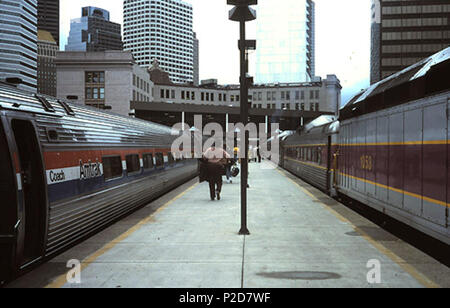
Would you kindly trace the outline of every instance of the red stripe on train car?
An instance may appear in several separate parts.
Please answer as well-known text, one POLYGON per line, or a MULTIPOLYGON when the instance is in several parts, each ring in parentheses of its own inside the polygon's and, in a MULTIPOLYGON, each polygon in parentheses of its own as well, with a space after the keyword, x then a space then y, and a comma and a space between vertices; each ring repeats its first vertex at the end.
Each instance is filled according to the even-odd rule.
POLYGON ((94 150, 72 151, 62 151, 44 152, 44 159, 47 170, 65 168, 77 166, 80 162, 80 159, 84 163, 89 161, 93 162, 97 161, 101 162, 103 156, 107 156, 120 155, 123 161, 127 155, 138 154, 142 159, 142 155, 148 153, 152 154, 161 153, 166 155, 171 149, 145 149, 119 150, 109 149, 107 150, 94 150))

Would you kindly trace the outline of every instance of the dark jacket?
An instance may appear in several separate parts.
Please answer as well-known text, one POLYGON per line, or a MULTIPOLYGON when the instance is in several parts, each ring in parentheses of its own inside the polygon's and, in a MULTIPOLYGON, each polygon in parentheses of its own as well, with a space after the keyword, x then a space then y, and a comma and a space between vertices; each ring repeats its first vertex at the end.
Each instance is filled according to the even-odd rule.
POLYGON ((220 178, 224 175, 226 175, 226 170, 224 165, 222 164, 216 163, 212 163, 206 162, 208 161, 204 159, 200 159, 199 162, 199 175, 200 183, 207 181, 214 180, 218 178, 220 178))

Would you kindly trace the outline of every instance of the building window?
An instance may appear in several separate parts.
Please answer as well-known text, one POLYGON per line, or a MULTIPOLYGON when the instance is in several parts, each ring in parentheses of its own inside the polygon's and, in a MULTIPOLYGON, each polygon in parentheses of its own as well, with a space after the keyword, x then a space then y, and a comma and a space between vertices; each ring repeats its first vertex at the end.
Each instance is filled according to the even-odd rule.
POLYGON ((269 92, 267 92, 267 100, 270 101, 271 101, 271 93, 269 92))
POLYGON ((290 100, 290 93, 288 90, 286 93, 286 100, 290 100))
POLYGON ((181 99, 184 100, 185 98, 185 91, 181 91, 181 99))
POLYGON ((201 101, 204 101, 205 99, 205 95, 202 91, 201 96, 201 101))
POLYGON ((219 92, 218 97, 219 101, 222 101, 222 94, 220 93, 219 92))
POLYGON ((320 93, 319 95, 320 91, 318 90, 316 90, 315 93, 315 99, 319 99, 319 97, 320 93))
POLYGON ((315 111, 320 111, 319 108, 319 103, 316 103, 315 106, 315 111))
POLYGON ((310 106, 310 110, 313 111, 314 111, 314 103, 311 103, 310 106))
POLYGON ((171 98, 174 99, 175 99, 175 90, 171 90, 171 98))
POLYGON ((104 104, 105 94, 105 72, 99 71, 92 71, 90 72, 85 72, 85 97, 87 101, 95 101, 97 102, 102 101, 104 104))
POLYGON ((298 100, 300 99, 300 91, 296 91, 295 94, 295 99, 298 100))
POLYGON ((163 89, 161 89, 160 94, 161 98, 164 98, 164 93, 165 93, 163 89))

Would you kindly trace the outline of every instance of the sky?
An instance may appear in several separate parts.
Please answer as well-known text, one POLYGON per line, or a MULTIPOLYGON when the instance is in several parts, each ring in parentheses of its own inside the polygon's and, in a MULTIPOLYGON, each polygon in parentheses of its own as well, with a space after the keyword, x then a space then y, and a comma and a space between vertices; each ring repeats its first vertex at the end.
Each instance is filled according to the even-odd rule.
MULTIPOLYGON (((316 6, 316 75, 326 79, 326 74, 335 74, 339 79, 343 87, 342 94, 342 104, 347 101, 360 90, 369 87, 370 65, 370 0, 315 0, 316 6)), ((226 0, 184 0, 193 5, 194 17, 193 27, 200 42, 200 79, 218 79, 219 84, 239 84, 239 51, 237 45, 239 37, 239 24, 228 20, 228 12, 232 6, 226 5, 226 0)), ((81 16, 81 8, 85 6, 95 6, 109 10, 111 14, 111 21, 123 24, 123 0, 60 0, 61 46, 62 51, 66 43, 70 28, 70 20, 81 16)), ((256 39, 256 21, 247 23, 247 39, 256 39)), ((255 54, 250 54, 250 75, 254 75, 255 54)), ((259 0, 259 5, 266 1, 283 1, 281 0, 259 0)))

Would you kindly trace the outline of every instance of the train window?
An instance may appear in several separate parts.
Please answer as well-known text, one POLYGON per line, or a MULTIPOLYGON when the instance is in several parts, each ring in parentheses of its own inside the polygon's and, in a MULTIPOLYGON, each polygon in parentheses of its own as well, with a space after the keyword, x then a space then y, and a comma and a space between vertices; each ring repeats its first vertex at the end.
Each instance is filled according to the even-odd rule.
POLYGON ((175 163, 175 161, 172 153, 169 152, 168 155, 168 162, 170 166, 174 165, 175 163))
POLYGON ((147 170, 152 169, 154 168, 153 155, 151 154, 145 154, 143 155, 144 169, 147 170))
POLYGON ((140 164, 139 155, 135 154, 131 154, 133 155, 128 155, 126 156, 127 172, 129 174, 135 173, 140 171, 140 164))
POLYGON ((110 156, 106 157, 102 157, 103 170, 104 174, 105 181, 113 179, 122 177, 123 173, 122 161, 120 156, 110 156))
POLYGON ((156 167, 160 167, 164 165, 164 157, 162 153, 157 153, 156 156, 156 167))

